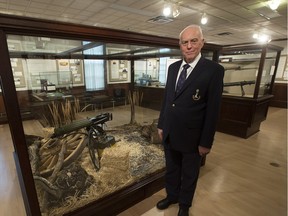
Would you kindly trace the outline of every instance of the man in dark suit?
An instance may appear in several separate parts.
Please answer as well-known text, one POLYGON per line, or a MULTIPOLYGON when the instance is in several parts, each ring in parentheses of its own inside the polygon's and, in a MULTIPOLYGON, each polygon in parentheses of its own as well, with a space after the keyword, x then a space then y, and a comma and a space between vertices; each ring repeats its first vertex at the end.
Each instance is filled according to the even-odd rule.
POLYGON ((157 208, 162 210, 167 208, 172 204, 179 203, 179 209, 178 216, 188 216, 197 184, 202 157, 209 153, 213 142, 220 105, 223 88, 223 84, 224 68, 217 63, 204 58, 201 54, 201 50, 204 44, 204 40, 201 28, 196 25, 190 25, 183 30, 179 36, 179 45, 184 59, 174 63, 169 66, 164 98, 158 124, 158 132, 164 146, 166 164, 165 185, 167 197, 157 203, 157 208), (184 84, 181 86, 177 85, 184 84))

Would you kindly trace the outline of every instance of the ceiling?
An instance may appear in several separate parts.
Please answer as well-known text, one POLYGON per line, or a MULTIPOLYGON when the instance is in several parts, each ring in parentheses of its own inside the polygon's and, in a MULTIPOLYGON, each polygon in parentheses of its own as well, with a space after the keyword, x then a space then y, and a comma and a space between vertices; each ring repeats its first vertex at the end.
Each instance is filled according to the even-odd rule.
POLYGON ((0 13, 31 17, 42 19, 67 22, 91 26, 101 27, 128 31, 173 38, 178 38, 179 32, 188 25, 193 24, 200 24, 200 20, 203 13, 206 13, 209 19, 208 23, 202 26, 206 42, 221 45, 226 45, 248 43, 254 43, 255 39, 251 36, 255 33, 261 34, 263 33, 271 36, 272 41, 287 39, 287 0, 282 0, 278 10, 274 11, 269 8, 267 0, 260 1, 254 0, 167 0, 67 0, 63 1, 55 0, 0 0, 0 13), (178 7, 180 14, 177 18, 166 18, 162 16, 162 11, 165 4, 172 4, 178 7))

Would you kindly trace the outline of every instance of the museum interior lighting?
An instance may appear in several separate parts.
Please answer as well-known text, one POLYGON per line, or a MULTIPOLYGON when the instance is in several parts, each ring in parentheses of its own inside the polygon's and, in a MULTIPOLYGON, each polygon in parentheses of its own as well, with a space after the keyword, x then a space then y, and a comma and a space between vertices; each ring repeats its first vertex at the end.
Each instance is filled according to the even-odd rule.
POLYGON ((279 6, 281 2, 281 0, 270 0, 268 3, 269 6, 271 10, 277 10, 277 9, 279 6))
POLYGON ((206 14, 207 13, 203 13, 202 17, 201 18, 201 24, 205 25, 206 23, 207 25, 208 19, 208 18, 206 14))
POLYGON ((178 17, 180 15, 180 11, 178 6, 173 4, 165 4, 165 5, 162 12, 165 17, 170 17, 172 16, 174 18, 178 17))
POLYGON ((253 36, 254 40, 255 39, 260 43, 269 43, 271 41, 271 37, 269 35, 263 34, 254 33, 253 36))
POLYGON ((163 9, 163 15, 167 17, 171 15, 171 12, 172 10, 170 5, 165 5, 163 9))

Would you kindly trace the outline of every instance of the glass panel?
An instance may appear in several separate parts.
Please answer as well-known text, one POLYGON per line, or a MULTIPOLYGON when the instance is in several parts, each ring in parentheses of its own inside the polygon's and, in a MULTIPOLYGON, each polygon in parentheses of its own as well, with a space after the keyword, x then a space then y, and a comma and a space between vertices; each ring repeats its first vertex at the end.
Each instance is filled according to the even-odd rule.
POLYGON ((135 78, 134 76, 135 82, 134 80, 135 85, 144 85, 144 86, 148 85, 148 82, 145 80, 148 80, 147 69, 146 71, 147 60, 143 59, 145 60, 136 60, 134 63, 135 78))
POLYGON ((211 51, 206 50, 202 50, 201 55, 202 53, 202 56, 208 59, 213 60, 213 52, 211 51))
MULTIPOLYGON (((170 52, 169 56, 172 56, 170 57, 165 57, 146 59, 136 60, 134 64, 135 72, 135 85, 138 86, 164 87, 166 83, 167 70, 168 70, 169 65, 176 61, 181 59, 181 55, 180 50, 162 49, 158 51, 163 54, 163 53, 170 52)), ((209 51, 202 51, 202 55, 206 58, 212 60, 213 56, 213 52, 209 51)))
MULTIPOLYGON (((63 39, 45 38, 8 35, 10 58, 26 140, 38 198, 42 215, 62 215, 140 181, 141 179, 161 170, 165 167, 162 147, 159 140, 155 121, 158 117, 159 111, 147 109, 130 103, 126 106, 127 91, 118 83, 116 87, 107 84, 106 75, 110 67, 105 67, 113 57, 121 64, 125 64, 121 58, 128 61, 129 57, 144 57, 139 67, 141 72, 145 71, 154 83, 159 81, 159 71, 163 71, 164 65, 160 69, 159 59, 174 54, 170 49, 123 45, 105 44, 98 42, 87 42, 63 39), (108 92, 113 92, 126 102, 120 107, 114 106, 117 102, 116 98, 101 91, 87 92, 87 81, 95 82, 101 80, 102 84, 101 88, 108 92), (85 64, 89 61, 97 62, 97 66, 91 64, 85 64), (109 48, 117 51, 109 54, 109 48), (99 50, 96 52, 88 52, 95 49, 99 50), (89 65, 94 69, 88 70, 89 65), (145 58, 151 56, 157 56, 153 58, 145 58), (130 106, 136 106, 133 110, 130 106), (91 78, 92 73, 95 79, 91 78)), ((134 100, 140 99, 135 91, 134 100)), ((3 113, 0 109, 0 118, 3 113)))
MULTIPOLYGON (((104 60, 98 59, 99 60, 85 59, 84 60, 85 74, 85 78, 86 90, 91 91, 99 90, 103 90, 105 88, 105 84, 104 80, 105 80, 104 60)), ((104 45, 100 45, 95 47, 94 46, 89 49, 84 50, 84 54, 87 55, 103 55, 104 51, 104 45)), ((88 44, 88 45, 92 43, 88 42, 83 42, 84 45, 88 44)))
POLYGON ((260 61, 261 53, 261 49, 257 50, 241 50, 226 52, 220 56, 220 64, 225 68, 224 83, 224 88, 223 95, 228 95, 246 97, 253 98, 255 89, 255 85, 257 78, 258 69, 260 61))
POLYGON ((159 67, 160 67, 159 63, 159 59, 157 59, 153 58, 155 59, 136 60, 134 64, 135 70, 135 83, 136 85, 145 86, 158 86, 160 85, 159 78, 159 67))
POLYGON ((50 54, 54 55, 57 54, 58 56, 65 55, 69 52, 70 53, 76 53, 80 51, 81 50, 77 49, 81 45, 81 41, 73 40, 64 40, 55 38, 43 37, 26 36, 12 35, 8 35, 8 46, 11 56, 14 52, 14 54, 19 53, 20 50, 22 54, 27 54, 32 56, 30 57, 32 57, 38 54, 50 54))
POLYGON ((171 59, 168 57, 162 57, 164 58, 160 58, 159 61, 159 81, 161 86, 165 86, 166 85, 167 71, 167 63, 168 59, 171 59))
POLYGON ((275 65, 277 53, 277 51, 269 49, 267 49, 267 52, 263 69, 260 85, 258 96, 263 96, 269 94, 272 78, 275 71, 275 65))

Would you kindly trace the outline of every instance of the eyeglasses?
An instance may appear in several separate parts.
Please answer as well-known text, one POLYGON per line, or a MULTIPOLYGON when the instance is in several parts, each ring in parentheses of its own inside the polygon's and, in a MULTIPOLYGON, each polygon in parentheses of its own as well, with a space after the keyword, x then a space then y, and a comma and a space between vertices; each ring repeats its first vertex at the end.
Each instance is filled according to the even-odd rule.
POLYGON ((183 46, 188 46, 189 42, 191 45, 197 45, 199 41, 197 38, 193 39, 184 41, 182 41, 179 43, 183 46))

